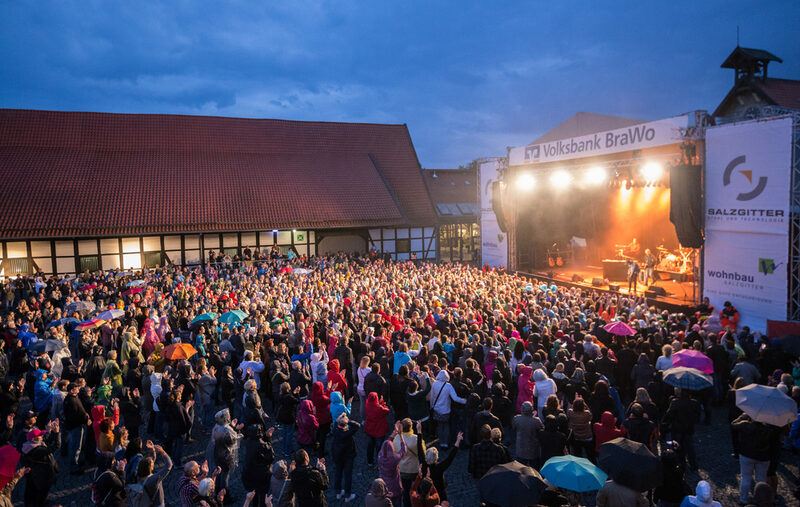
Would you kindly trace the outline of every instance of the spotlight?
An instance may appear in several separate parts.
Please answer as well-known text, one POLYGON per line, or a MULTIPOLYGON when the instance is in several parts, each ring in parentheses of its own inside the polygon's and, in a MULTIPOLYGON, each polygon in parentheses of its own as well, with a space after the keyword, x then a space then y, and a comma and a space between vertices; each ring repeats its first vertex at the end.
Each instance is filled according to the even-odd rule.
POLYGON ((560 188, 564 188, 568 186, 571 180, 571 175, 565 171, 561 170, 551 174, 550 179, 551 184, 556 187, 560 188))
POLYGON ((601 167, 593 167, 586 173, 585 178, 585 183, 592 185, 597 185, 601 184, 606 181, 607 175, 605 170, 601 167))
POLYGON ((630 190, 632 186, 632 180, 628 179, 629 180, 625 180, 625 190, 630 190))
POLYGON ((647 182, 654 182, 658 180, 661 176, 663 172, 661 165, 655 162, 651 162, 644 165, 641 169, 641 173, 644 178, 647 182))
POLYGON ((516 181, 516 185, 518 189, 526 192, 530 191, 534 188, 535 184, 535 180, 533 176, 529 173, 522 173, 517 176, 516 181))

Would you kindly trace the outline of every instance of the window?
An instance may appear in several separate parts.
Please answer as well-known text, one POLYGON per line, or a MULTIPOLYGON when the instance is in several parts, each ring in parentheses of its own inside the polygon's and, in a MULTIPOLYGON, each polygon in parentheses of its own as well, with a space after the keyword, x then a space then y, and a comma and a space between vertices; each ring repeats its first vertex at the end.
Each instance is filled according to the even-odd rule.
POLYGON ((99 255, 84 255, 79 257, 79 270, 82 274, 88 270, 91 274, 91 272, 100 271, 99 259, 99 255))
POLYGON ((2 263, 4 268, 4 272, 5 276, 10 276, 20 274, 29 274, 29 266, 27 258, 19 258, 17 259, 7 259, 2 263))
POLYGON ((162 266, 164 265, 162 252, 148 252, 143 254, 144 258, 144 263, 146 267, 151 268, 157 266, 162 266))
POLYGON ((396 241, 396 252, 399 254, 406 253, 410 253, 411 249, 410 239, 406 238, 398 238, 396 241))

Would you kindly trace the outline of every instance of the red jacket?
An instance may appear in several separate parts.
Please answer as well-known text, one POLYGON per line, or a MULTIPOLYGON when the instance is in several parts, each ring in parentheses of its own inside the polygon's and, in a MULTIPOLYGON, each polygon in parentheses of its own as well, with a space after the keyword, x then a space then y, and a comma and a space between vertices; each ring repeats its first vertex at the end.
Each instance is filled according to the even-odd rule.
POLYGON ((331 391, 337 391, 344 395, 347 387, 347 383, 344 377, 340 374, 339 369, 339 362, 337 359, 333 359, 328 364, 329 369, 327 378, 328 382, 332 383, 331 391))
POLYGON ((367 398, 365 406, 365 423, 364 430, 367 435, 377 438, 386 436, 389 430, 389 424, 386 417, 390 411, 385 402, 379 399, 377 393, 371 391, 367 398))
MULTIPOLYGON (((91 408, 92 424, 95 437, 95 442, 99 442, 100 428, 100 423, 106 418, 106 407, 102 405, 96 405, 91 408)), ((112 413, 111 419, 116 427, 119 423, 119 409, 117 408, 112 413)))
POLYGON ((330 397, 321 382, 315 382, 312 387, 311 401, 314 405, 317 419, 319 425, 330 424, 332 421, 330 410, 330 397))
POLYGON ((616 419, 611 412, 605 411, 601 416, 601 422, 593 425, 594 429, 596 448, 598 452, 601 445, 616 438, 625 436, 627 432, 624 427, 618 428, 616 426, 616 419))
POLYGON ((298 430, 297 439, 299 444, 306 445, 310 445, 315 441, 317 429, 319 428, 319 423, 315 415, 315 411, 314 404, 309 400, 303 400, 300 405, 297 416, 297 422, 298 430))

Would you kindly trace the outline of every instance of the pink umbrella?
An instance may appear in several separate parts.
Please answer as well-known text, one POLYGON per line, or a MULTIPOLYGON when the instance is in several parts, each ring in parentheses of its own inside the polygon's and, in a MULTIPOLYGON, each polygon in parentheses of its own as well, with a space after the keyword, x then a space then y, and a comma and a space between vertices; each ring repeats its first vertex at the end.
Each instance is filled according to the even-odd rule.
POLYGON ((132 288, 123 292, 123 296, 133 295, 141 292, 145 289, 141 288, 132 288))
POLYGON ((714 372, 712 360, 704 354, 698 351, 691 349, 685 349, 674 353, 672 356, 672 361, 673 367, 678 367, 680 366, 692 368, 699 370, 707 374, 713 374, 714 372))
POLYGON ((0 448, 0 489, 4 488, 14 477, 16 468, 21 454, 11 445, 6 445, 0 448))
POLYGON ((610 323, 603 327, 604 330, 614 335, 631 336, 636 334, 636 331, 629 325, 623 322, 619 321, 614 322, 610 323))

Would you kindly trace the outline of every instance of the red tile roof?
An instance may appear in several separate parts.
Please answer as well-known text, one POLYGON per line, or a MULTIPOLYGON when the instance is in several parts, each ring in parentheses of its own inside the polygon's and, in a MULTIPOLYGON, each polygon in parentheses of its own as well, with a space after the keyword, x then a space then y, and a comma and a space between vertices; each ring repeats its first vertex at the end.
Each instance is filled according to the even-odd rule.
POLYGON ((237 231, 282 228, 329 228, 433 224, 436 218, 406 125, 357 124, 169 115, 37 111, 0 109, 0 205, 2 209, 0 237, 42 237, 119 235, 170 232, 237 231))
POLYGON ((773 78, 768 78, 764 81, 758 83, 760 88, 776 105, 797 110, 800 110, 800 81, 796 80, 773 78))
POLYGON ((447 170, 449 169, 440 170, 424 169, 423 172, 426 184, 430 192, 431 198, 435 204, 442 203, 477 203, 478 198, 477 183, 477 172, 474 170, 447 170))

